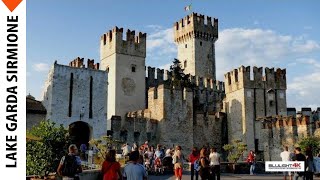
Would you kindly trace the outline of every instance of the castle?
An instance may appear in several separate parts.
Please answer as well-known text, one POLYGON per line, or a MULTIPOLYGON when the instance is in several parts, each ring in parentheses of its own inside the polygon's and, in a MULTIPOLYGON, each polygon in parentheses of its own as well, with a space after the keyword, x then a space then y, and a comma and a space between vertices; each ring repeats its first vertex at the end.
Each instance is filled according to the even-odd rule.
POLYGON ((172 72, 162 69, 151 67, 146 67, 145 61, 146 55, 147 35, 141 32, 136 35, 135 31, 127 30, 125 40, 123 28, 116 27, 101 36, 100 41, 100 63, 95 64, 93 60, 88 60, 85 66, 83 58, 76 58, 67 66, 55 62, 50 71, 45 86, 44 97, 42 103, 47 110, 46 118, 68 127, 75 142, 80 143, 105 135, 110 135, 114 138, 131 143, 136 142, 140 144, 147 140, 154 144, 160 143, 168 147, 179 144, 187 153, 194 146, 200 147, 207 144, 221 149, 223 145, 237 139, 247 144, 248 149, 253 149, 262 153, 264 159, 279 159, 277 147, 280 151, 282 145, 293 145, 303 133, 305 137, 319 132, 319 117, 320 109, 312 114, 307 113, 295 118, 295 112, 287 110, 286 99, 286 70, 282 69, 247 67, 242 66, 225 74, 224 82, 216 80, 215 43, 218 39, 218 19, 208 17, 196 13, 192 13, 174 24, 174 40, 178 49, 177 57, 180 61, 185 74, 190 74, 188 82, 191 86, 185 87, 173 84, 174 78, 172 72))

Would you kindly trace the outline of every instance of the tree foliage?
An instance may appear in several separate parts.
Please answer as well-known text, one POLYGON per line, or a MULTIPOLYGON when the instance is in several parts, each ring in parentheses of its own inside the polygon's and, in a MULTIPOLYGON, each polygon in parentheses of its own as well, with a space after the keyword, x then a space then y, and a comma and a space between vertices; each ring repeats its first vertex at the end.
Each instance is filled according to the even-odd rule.
POLYGON ((225 144, 223 147, 224 150, 228 152, 228 158, 227 156, 228 161, 233 163, 237 163, 240 158, 247 149, 247 145, 240 141, 241 140, 236 140, 229 144, 225 144))
POLYGON ((91 146, 95 146, 98 149, 99 153, 95 155, 97 156, 94 158, 98 161, 97 163, 101 165, 103 163, 106 154, 109 149, 113 149, 117 150, 120 149, 121 144, 125 143, 124 142, 112 139, 112 137, 108 136, 102 136, 101 138, 97 139, 91 139, 89 142, 89 143, 91 146))
POLYGON ((189 87, 189 88, 191 87, 191 83, 189 78, 190 76, 190 74, 186 74, 184 73, 184 69, 182 68, 181 63, 178 59, 175 58, 173 61, 173 65, 170 66, 170 70, 172 74, 172 84, 173 86, 182 88, 189 87))
POLYGON ((67 150, 68 142, 68 132, 61 124, 58 128, 55 123, 48 120, 44 120, 39 123, 39 125, 35 126, 29 131, 26 133, 32 136, 38 137, 41 140, 33 140, 27 141, 26 147, 27 169, 27 175, 34 175, 47 176, 50 172, 55 172, 58 165, 61 157, 66 154, 67 150))
POLYGON ((312 149, 314 155, 318 155, 317 154, 320 150, 320 139, 319 137, 311 136, 312 137, 308 137, 302 138, 302 139, 298 141, 298 146, 303 150, 301 151, 305 152, 307 148, 311 148, 311 151, 312 149))

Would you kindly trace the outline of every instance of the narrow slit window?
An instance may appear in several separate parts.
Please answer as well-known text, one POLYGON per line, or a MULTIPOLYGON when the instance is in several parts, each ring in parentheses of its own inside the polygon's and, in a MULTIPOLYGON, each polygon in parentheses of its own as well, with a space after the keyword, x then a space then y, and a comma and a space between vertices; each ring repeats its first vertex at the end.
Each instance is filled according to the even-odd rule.
POLYGON ((89 99, 90 97, 89 102, 89 118, 92 118, 93 117, 92 106, 92 101, 93 97, 92 99, 93 93, 92 95, 93 85, 93 79, 91 75, 90 78, 90 93, 89 97, 90 95, 89 99))
POLYGON ((71 73, 70 78, 69 93, 69 101, 68 116, 71 117, 72 115, 72 99, 73 93, 72 95, 73 91, 73 73, 71 73))

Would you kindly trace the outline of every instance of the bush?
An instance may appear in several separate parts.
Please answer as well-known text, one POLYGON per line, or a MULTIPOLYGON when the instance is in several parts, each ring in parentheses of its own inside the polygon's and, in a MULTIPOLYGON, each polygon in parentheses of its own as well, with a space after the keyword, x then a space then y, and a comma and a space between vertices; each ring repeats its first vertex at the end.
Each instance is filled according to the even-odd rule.
POLYGON ((298 146, 303 150, 301 151, 305 152, 307 148, 311 148, 313 152, 313 154, 315 157, 320 150, 320 139, 319 137, 311 136, 312 137, 308 137, 302 138, 302 139, 298 141, 298 146))
POLYGON ((240 158, 247 149, 247 145, 243 143, 239 140, 236 140, 231 143, 233 144, 225 144, 223 147, 224 150, 228 152, 228 158, 227 156, 228 161, 233 163, 237 163, 240 158))
POLYGON ((40 140, 33 140, 27 141, 26 147, 27 169, 27 175, 34 175, 47 176, 50 172, 55 172, 59 163, 61 157, 67 153, 68 139, 68 131, 61 125, 58 127, 56 127, 54 122, 44 120, 39 123, 39 125, 35 126, 29 131, 27 133, 28 135, 38 137, 40 140))

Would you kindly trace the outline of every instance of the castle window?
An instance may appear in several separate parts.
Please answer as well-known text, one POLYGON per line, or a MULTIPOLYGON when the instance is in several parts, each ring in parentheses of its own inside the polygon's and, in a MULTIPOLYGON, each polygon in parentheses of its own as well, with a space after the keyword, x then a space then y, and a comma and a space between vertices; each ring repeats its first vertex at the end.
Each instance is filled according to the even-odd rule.
POLYGON ((90 85, 89 100, 89 118, 92 118, 93 117, 92 106, 92 100, 93 96, 92 92, 93 88, 93 79, 91 75, 90 78, 90 85))
POLYGON ((184 68, 188 67, 187 66, 187 60, 185 60, 184 63, 184 68))
POLYGON ((200 46, 202 46, 202 41, 200 41, 200 46))
POLYGON ((106 69, 107 73, 109 73, 109 65, 106 69))
POLYGON ((187 48, 187 44, 185 44, 185 48, 187 48))
POLYGON ((132 72, 136 72, 136 65, 131 65, 131 70, 132 72))
POLYGON ((69 104, 68 113, 68 117, 71 117, 72 115, 72 99, 73 85, 73 73, 71 73, 70 78, 69 93, 69 104))

